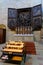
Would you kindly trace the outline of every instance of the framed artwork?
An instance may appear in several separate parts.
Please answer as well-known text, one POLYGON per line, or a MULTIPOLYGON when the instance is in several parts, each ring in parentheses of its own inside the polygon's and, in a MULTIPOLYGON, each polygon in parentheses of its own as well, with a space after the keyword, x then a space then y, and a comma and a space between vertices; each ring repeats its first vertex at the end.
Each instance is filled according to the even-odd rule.
POLYGON ((42 15, 42 8, 41 4, 37 5, 32 8, 32 16, 37 16, 42 15))
POLYGON ((15 22, 18 20, 14 19, 8 19, 8 27, 13 30, 16 28, 17 23, 15 22))
POLYGON ((42 26, 42 21, 41 16, 37 16, 39 17, 34 17, 32 23, 32 29, 35 30, 40 30, 42 26))
POLYGON ((9 29, 14 30, 17 24, 17 10, 14 8, 8 8, 8 25, 9 29))
POLYGON ((19 23, 23 26, 30 26, 31 18, 31 8, 21 8, 23 9, 18 9, 18 15, 20 23, 19 21, 19 23))
POLYGON ((8 17, 12 18, 16 18, 17 16, 17 10, 14 8, 8 8, 8 17))
POLYGON ((19 19, 21 23, 22 21, 22 25, 26 26, 30 24, 27 24, 31 22, 30 20, 31 18, 29 12, 23 12, 19 14, 19 19))

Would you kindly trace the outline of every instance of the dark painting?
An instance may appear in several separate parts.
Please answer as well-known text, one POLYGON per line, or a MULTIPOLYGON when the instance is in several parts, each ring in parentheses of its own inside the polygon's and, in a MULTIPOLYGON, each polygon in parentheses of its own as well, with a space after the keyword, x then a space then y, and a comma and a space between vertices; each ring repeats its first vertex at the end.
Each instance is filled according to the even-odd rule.
POLYGON ((14 30, 16 28, 17 22, 17 10, 14 8, 8 8, 8 25, 9 29, 14 30))
POLYGON ((37 16, 42 15, 42 8, 41 3, 40 5, 34 6, 32 9, 32 14, 33 16, 37 16))
POLYGON ((22 22, 22 25, 27 26, 28 26, 31 21, 30 20, 30 16, 29 12, 23 12, 19 14, 20 21, 22 22))
POLYGON ((30 26, 30 23, 31 23, 31 11, 29 9, 27 10, 25 8, 24 9, 22 9, 22 11, 21 10, 19 11, 19 21, 21 21, 19 22, 21 26, 22 25, 22 26, 30 26), (25 10, 24 10, 25 9, 25 10))
POLYGON ((42 26, 42 21, 41 16, 37 17, 34 17, 33 19, 32 26, 33 30, 40 30, 42 26))
POLYGON ((16 18, 17 16, 17 10, 13 8, 8 8, 8 17, 12 18, 16 18))
POLYGON ((15 19, 8 19, 8 27, 13 30, 15 30, 17 24, 16 23, 17 20, 15 19))

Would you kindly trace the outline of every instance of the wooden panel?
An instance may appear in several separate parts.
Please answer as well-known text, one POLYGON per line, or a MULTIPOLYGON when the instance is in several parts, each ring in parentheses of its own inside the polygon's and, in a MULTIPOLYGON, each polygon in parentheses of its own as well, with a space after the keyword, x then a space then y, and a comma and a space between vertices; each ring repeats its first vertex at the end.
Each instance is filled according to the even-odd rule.
POLYGON ((0 41, 2 44, 3 36, 2 38, 3 35, 3 31, 4 30, 0 29, 0 41))
POLYGON ((5 43, 6 37, 6 29, 1 29, 0 27, 0 43, 5 43))

